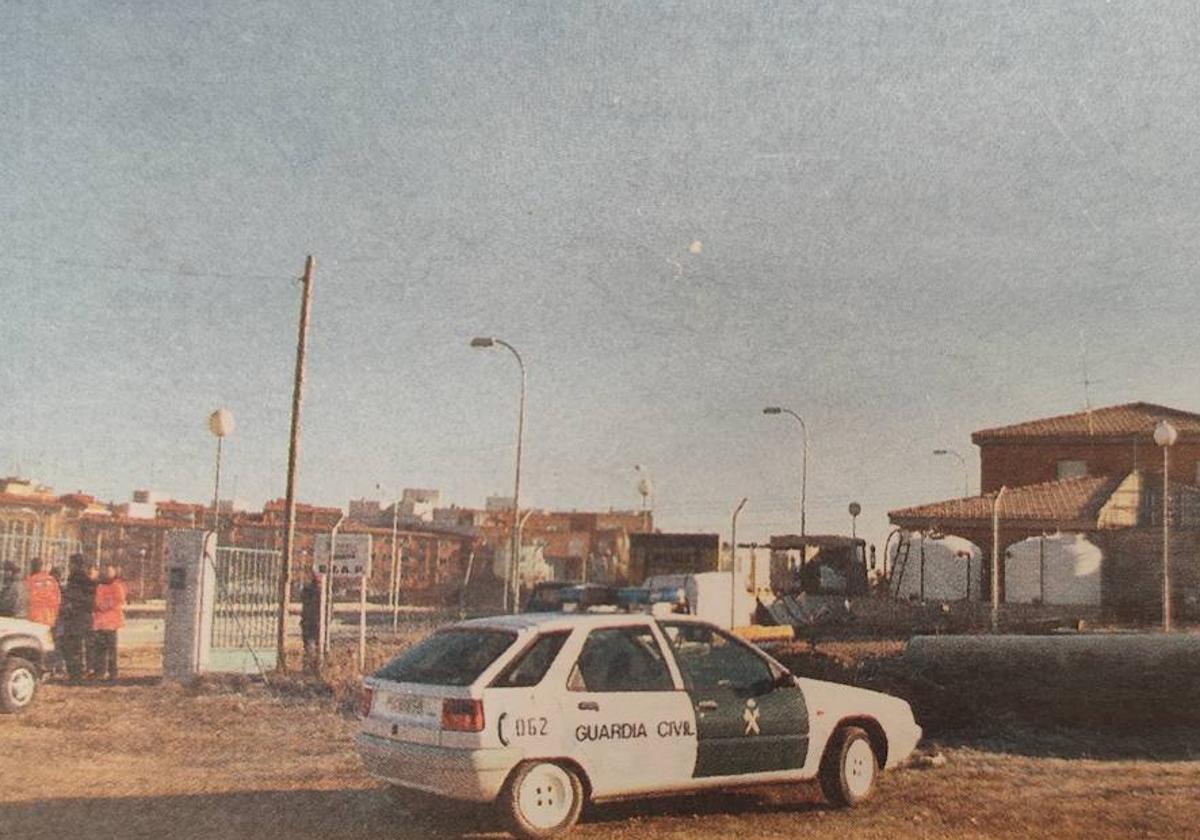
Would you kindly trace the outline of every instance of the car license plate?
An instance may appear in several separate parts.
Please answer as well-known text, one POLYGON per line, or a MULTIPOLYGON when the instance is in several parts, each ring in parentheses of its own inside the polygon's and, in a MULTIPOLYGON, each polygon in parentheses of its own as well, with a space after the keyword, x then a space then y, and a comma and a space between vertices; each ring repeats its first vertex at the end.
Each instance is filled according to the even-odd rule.
POLYGON ((428 698, 416 695, 394 694, 387 694, 384 706, 391 712, 402 715, 422 717, 436 717, 440 708, 440 702, 435 698, 428 698))

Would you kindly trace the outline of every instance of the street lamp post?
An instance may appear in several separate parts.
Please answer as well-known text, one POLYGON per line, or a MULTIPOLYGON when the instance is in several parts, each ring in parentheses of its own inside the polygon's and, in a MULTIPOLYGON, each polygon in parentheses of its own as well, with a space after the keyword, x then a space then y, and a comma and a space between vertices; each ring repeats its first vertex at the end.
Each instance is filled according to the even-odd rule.
POLYGON ((851 502, 847 508, 852 520, 852 539, 856 539, 856 522, 857 518, 861 513, 861 505, 856 502, 851 502))
POLYGON ((942 448, 933 450, 932 454, 936 456, 944 456, 949 455, 957 458, 961 465, 963 470, 963 493, 965 498, 970 496, 968 467, 965 460, 961 454, 955 450, 942 448))
MULTIPOLYGON (((388 598, 388 605, 392 612, 392 630, 396 633, 398 622, 399 576, 400 569, 397 544, 398 538, 398 512, 400 500, 393 498, 392 511, 390 572, 388 598)), ((377 483, 376 488, 382 498, 384 495, 384 488, 382 483, 377 483)))
POLYGON ((748 497, 743 497, 732 514, 730 554, 731 559, 730 566, 731 583, 730 598, 730 613, 731 619, 730 630, 736 625, 736 561, 737 539, 737 521, 740 513, 748 501, 748 497))
POLYGON ((470 346, 478 348, 489 348, 498 345, 510 351, 519 365, 521 380, 517 436, 510 560, 508 566, 505 593, 506 605, 511 595, 511 612, 518 613, 519 587, 520 537, 519 518, 521 466, 527 378, 523 359, 515 348, 504 340, 492 337, 476 337, 470 342, 470 346))
POLYGON ((642 506, 643 532, 649 533, 649 509, 648 504, 652 507, 653 484, 648 472, 644 472, 642 465, 635 465, 634 470, 642 474, 642 478, 638 482, 637 489, 642 498, 642 506))
POLYGON ((777 406, 768 406, 763 409, 763 414, 770 415, 788 414, 794 418, 800 423, 803 434, 803 452, 801 486, 801 529, 800 533, 802 537, 806 535, 806 484, 807 464, 809 449, 809 438, 805 422, 802 417, 793 410, 777 406))
POLYGON ((213 531, 217 533, 219 522, 219 493, 223 438, 234 431, 234 420, 232 412, 224 407, 211 413, 208 419, 209 430, 217 438, 213 504, 213 531))
POLYGON ((148 551, 145 547, 141 547, 138 552, 139 558, 139 600, 145 601, 145 564, 148 551))
POLYGON ((991 588, 990 630, 994 634, 998 632, 999 624, 1000 594, 1000 514, 1002 501, 1007 491, 1007 486, 1002 486, 993 499, 993 530, 992 559, 990 580, 991 588))
POLYGON ((1163 502, 1162 506, 1163 546, 1163 602, 1162 613, 1163 631, 1167 633, 1171 632, 1171 589, 1169 547, 1170 500, 1169 495, 1169 449, 1177 441, 1178 433, 1172 424, 1165 420, 1160 420, 1156 425, 1153 436, 1155 442, 1163 450, 1163 502))
POLYGON ((390 598, 392 605, 392 628, 394 634, 397 630, 398 622, 399 600, 401 576, 400 556, 398 549, 398 536, 397 521, 399 502, 393 499, 392 532, 391 544, 392 554, 391 563, 392 567, 391 572, 392 579, 391 583, 390 598))

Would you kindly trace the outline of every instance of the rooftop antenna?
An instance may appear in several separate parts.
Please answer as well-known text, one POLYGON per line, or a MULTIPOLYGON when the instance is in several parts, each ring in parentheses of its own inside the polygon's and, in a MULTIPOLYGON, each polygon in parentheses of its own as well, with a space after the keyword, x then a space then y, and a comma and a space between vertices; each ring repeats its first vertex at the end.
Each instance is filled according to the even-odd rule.
POLYGON ((1086 346, 1082 327, 1079 331, 1080 352, 1083 377, 1082 383, 1084 388, 1085 404, 1085 408, 1087 420, 1089 437, 1094 435, 1092 406, 1090 398, 1090 386, 1092 383, 1088 375, 1086 346))

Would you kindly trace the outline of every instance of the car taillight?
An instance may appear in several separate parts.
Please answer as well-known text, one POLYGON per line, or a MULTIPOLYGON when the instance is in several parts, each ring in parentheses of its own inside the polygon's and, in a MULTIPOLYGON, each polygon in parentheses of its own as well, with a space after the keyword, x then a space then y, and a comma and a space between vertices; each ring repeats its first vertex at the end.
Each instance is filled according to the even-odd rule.
POLYGON ((360 688, 358 700, 358 712, 359 716, 364 718, 369 716, 373 700, 374 692, 373 688, 364 685, 360 688))
POLYGON ((447 731, 470 732, 482 732, 484 727, 483 705, 481 700, 475 699, 447 699, 443 701, 442 712, 442 729, 447 731))

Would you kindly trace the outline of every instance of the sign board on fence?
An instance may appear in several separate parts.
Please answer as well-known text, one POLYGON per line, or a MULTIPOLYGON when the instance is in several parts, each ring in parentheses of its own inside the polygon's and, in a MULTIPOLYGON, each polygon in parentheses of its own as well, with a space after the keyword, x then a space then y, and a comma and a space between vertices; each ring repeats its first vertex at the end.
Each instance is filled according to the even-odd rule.
POLYGON ((330 569, 330 534, 319 534, 316 539, 314 547, 314 565, 321 574, 329 573, 335 578, 361 578, 370 576, 371 568, 371 534, 338 534, 336 540, 336 549, 330 569))

